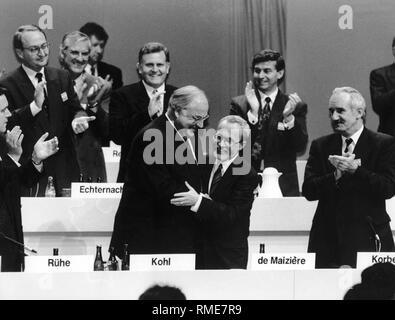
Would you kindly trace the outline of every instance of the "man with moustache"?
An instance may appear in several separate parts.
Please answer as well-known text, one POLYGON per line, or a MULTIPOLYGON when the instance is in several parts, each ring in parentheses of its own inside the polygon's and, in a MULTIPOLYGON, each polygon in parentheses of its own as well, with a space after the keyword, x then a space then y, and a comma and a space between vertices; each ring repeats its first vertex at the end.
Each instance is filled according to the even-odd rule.
POLYGON ((48 137, 48 133, 44 133, 34 145, 32 153, 28 162, 21 166, 18 162, 22 153, 22 144, 24 135, 18 126, 13 127, 11 131, 6 130, 8 120, 11 116, 7 97, 8 93, 5 88, 0 87, 0 140, 7 143, 7 150, 1 150, 0 165, 0 242, 1 272, 10 271, 17 272, 23 271, 24 261, 24 250, 22 246, 24 242, 21 215, 21 207, 20 198, 22 185, 30 186, 36 183, 43 170, 43 160, 54 154, 58 151, 58 143, 57 136, 45 142, 44 140, 48 137))
POLYGON ((80 168, 81 173, 86 180, 95 182, 97 181, 106 182, 107 180, 105 163, 102 148, 103 144, 108 138, 108 113, 104 110, 108 108, 109 99, 108 95, 111 89, 111 83, 105 79, 88 74, 84 71, 88 62, 91 45, 88 36, 78 31, 73 31, 64 35, 60 48, 59 61, 62 67, 69 72, 74 83, 74 87, 82 107, 89 116, 96 116, 95 120, 91 122, 91 126, 84 132, 75 136, 77 158, 80 168))
POLYGON ((248 159, 242 152, 249 143, 250 129, 248 123, 239 116, 230 115, 223 118, 219 121, 217 132, 215 136, 215 163, 209 167, 203 183, 203 189, 204 193, 200 193, 187 183, 188 191, 174 194, 171 203, 176 206, 188 207, 192 211, 196 213, 196 217, 200 222, 200 233, 201 243, 197 255, 196 268, 201 269, 246 269, 248 260, 248 241, 250 221, 250 212, 254 198, 253 192, 258 184, 258 177, 254 169, 250 167, 250 162, 242 163, 248 159), (241 170, 241 165, 249 167, 245 172, 241 170))
POLYGON ((123 86, 122 77, 122 71, 115 66, 108 63, 102 61, 104 53, 105 47, 107 44, 109 37, 107 33, 103 27, 98 24, 94 22, 88 22, 81 27, 79 31, 87 35, 89 38, 91 45, 91 49, 89 57, 89 63, 86 65, 85 70, 88 73, 96 77, 100 77, 106 79, 110 81, 112 85, 112 89, 115 90, 123 86))
POLYGON ((23 193, 26 196, 44 196, 48 175, 53 177, 57 195, 60 195, 63 188, 70 188, 72 181, 78 181, 79 175, 79 168, 72 140, 73 132, 77 134, 86 130, 89 126, 89 121, 96 119, 86 115, 81 108, 69 74, 63 70, 47 67, 49 55, 49 45, 45 33, 37 25, 23 25, 18 28, 13 38, 13 46, 15 55, 21 66, 0 79, 0 85, 6 88, 9 93, 8 97, 11 111, 15 111, 17 116, 10 119, 9 126, 20 125, 24 134, 21 164, 28 162, 35 142, 47 131, 50 138, 57 136, 59 141, 59 152, 54 156, 44 160, 45 173, 41 176, 36 188, 32 188, 23 193))
POLYGON ((366 104, 362 95, 356 90, 350 87, 335 88, 329 101, 329 112, 331 123, 334 133, 320 138, 312 142, 305 172, 305 176, 302 191, 304 196, 310 201, 319 200, 318 205, 314 216, 309 239, 308 252, 316 252, 316 268, 334 268, 346 265, 356 267, 357 252, 394 251, 394 242, 390 225, 390 218, 386 210, 386 201, 395 195, 395 138, 388 135, 371 131, 364 126, 366 118, 366 104))
POLYGON ((170 96, 176 88, 166 83, 167 78, 170 71, 170 55, 168 50, 163 44, 155 42, 148 42, 140 50, 138 56, 137 71, 141 81, 132 84, 115 91, 111 95, 109 121, 110 135, 110 139, 121 146, 121 155, 117 182, 125 182, 126 166, 126 161, 130 148, 132 142, 137 133, 141 129, 153 120, 166 112, 170 96))
POLYGON ((137 134, 132 144, 128 157, 128 168, 121 200, 116 214, 110 247, 114 247, 117 255, 122 258, 124 244, 128 244, 129 253, 136 254, 185 253, 194 253, 196 249, 195 244, 196 221, 194 216, 190 214, 189 209, 171 205, 170 200, 174 194, 186 190, 185 180, 196 190, 202 191, 201 169, 198 163, 197 154, 193 145, 195 130, 204 125, 204 120, 208 118, 208 101, 203 91, 194 86, 187 86, 177 89, 172 95, 166 112, 154 120, 137 134))
POLYGON ((254 55, 252 62, 253 81, 248 82, 245 89, 245 94, 232 99, 231 103, 230 114, 241 116, 248 122, 252 131, 251 135, 252 151, 252 164, 256 171, 260 171, 263 163, 264 168, 273 167, 283 174, 278 179, 283 196, 300 196, 297 174, 296 163, 296 154, 305 150, 308 138, 306 124, 307 105, 301 100, 297 93, 286 95, 277 87, 284 80, 285 70, 285 61, 278 51, 267 49, 261 51, 254 55))

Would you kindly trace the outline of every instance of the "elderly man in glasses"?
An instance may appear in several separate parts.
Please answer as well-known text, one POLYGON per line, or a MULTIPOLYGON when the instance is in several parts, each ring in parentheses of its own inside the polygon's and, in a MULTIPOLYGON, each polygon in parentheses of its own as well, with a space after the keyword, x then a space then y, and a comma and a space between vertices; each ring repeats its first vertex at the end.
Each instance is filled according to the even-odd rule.
POLYGON ((199 220, 200 232, 200 244, 197 253, 197 269, 246 269, 248 260, 248 241, 250 218, 250 212, 254 198, 253 193, 258 184, 258 176, 244 155, 250 156, 250 152, 245 146, 249 146, 250 130, 248 123, 239 116, 230 115, 220 119, 217 132, 214 137, 215 144, 214 151, 215 161, 214 165, 209 167, 205 176, 203 192, 199 192, 186 182, 189 191, 185 192, 175 193, 171 203, 176 206, 186 207, 190 208, 191 212, 199 220), (247 170, 243 170, 242 165, 247 166, 247 170))
POLYGON ((38 185, 22 193, 26 196, 43 196, 49 175, 53 177, 57 195, 60 195, 63 188, 70 188, 71 181, 78 181, 80 172, 72 140, 73 131, 77 134, 86 130, 89 126, 89 122, 96 118, 87 116, 81 107, 74 89, 69 73, 63 70, 47 67, 49 55, 49 45, 45 33, 36 25, 23 25, 18 28, 13 38, 13 47, 15 56, 21 66, 2 78, 0 84, 8 90, 9 106, 10 111, 16 114, 8 123, 9 129, 18 124, 24 133, 23 150, 20 162, 24 163, 28 161, 32 153, 34 144, 45 132, 49 132, 49 139, 57 135, 59 142, 59 151, 56 156, 44 160, 45 173, 41 177, 38 185))
POLYGON ((127 158, 127 173, 121 201, 115 217, 114 228, 110 246, 114 247, 117 255, 121 258, 123 251, 123 244, 129 244, 129 252, 134 254, 173 253, 196 253, 196 218, 189 212, 189 208, 172 206, 170 200, 176 192, 187 191, 186 180, 196 190, 202 191, 203 183, 201 175, 202 169, 198 161, 200 157, 194 143, 195 132, 197 128, 203 127, 204 119, 208 117, 208 103, 205 93, 193 85, 176 89, 170 99, 167 111, 153 121, 136 135, 127 158))

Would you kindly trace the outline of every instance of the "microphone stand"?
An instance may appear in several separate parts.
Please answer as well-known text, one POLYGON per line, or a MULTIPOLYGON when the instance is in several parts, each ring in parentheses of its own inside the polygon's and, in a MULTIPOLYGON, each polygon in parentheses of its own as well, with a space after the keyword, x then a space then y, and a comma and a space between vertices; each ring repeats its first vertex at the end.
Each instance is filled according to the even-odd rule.
POLYGON ((15 240, 7 236, 2 232, 0 232, 0 236, 5 239, 21 247, 22 247, 26 250, 31 253, 37 254, 38 252, 35 250, 31 248, 30 248, 22 243, 15 240))

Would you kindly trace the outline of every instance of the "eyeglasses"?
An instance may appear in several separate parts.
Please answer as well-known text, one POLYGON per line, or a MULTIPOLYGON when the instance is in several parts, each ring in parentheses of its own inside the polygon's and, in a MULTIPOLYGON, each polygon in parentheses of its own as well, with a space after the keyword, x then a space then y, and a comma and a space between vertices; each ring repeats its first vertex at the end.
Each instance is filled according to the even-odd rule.
POLYGON ((219 143, 223 143, 226 146, 230 146, 230 145, 239 143, 242 141, 233 141, 232 139, 228 138, 226 138, 217 133, 213 136, 215 142, 219 143))
POLYGON ((45 51, 49 49, 50 44, 47 42, 45 43, 44 43, 40 46, 33 46, 25 48, 22 49, 28 50, 31 54, 37 54, 41 51, 39 50, 45 51))
MULTIPOLYGON (((207 115, 197 115, 185 116, 188 118, 194 120, 194 122, 200 122, 205 120, 209 118, 209 114, 205 114, 207 115)), ((182 110, 186 110, 184 107, 182 110)))

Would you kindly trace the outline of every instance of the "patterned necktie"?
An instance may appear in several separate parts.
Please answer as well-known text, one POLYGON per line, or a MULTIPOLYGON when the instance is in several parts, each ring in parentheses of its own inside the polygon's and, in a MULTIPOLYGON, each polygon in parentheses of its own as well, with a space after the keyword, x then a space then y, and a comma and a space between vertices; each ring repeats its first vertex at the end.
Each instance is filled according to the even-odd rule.
POLYGON ((213 177, 210 189, 210 194, 212 194, 213 193, 215 189, 222 177, 222 164, 219 164, 219 165, 213 176, 213 177))
POLYGON ((347 153, 349 151, 349 147, 353 141, 351 138, 349 138, 345 140, 346 146, 344 150, 344 153, 347 153))
MULTIPOLYGON (((47 111, 48 103, 47 91, 45 87, 44 88, 44 101, 42 107, 45 111, 47 111)), ((39 84, 40 83, 42 82, 43 74, 39 72, 37 72, 35 77, 37 78, 39 84)))
MULTIPOLYGON (((159 104, 159 111, 155 114, 158 116, 160 116, 162 114, 163 110, 162 95, 159 98, 158 102, 159 104)), ((152 92, 152 96, 153 96, 158 93, 158 90, 156 89, 155 88, 152 92)))

